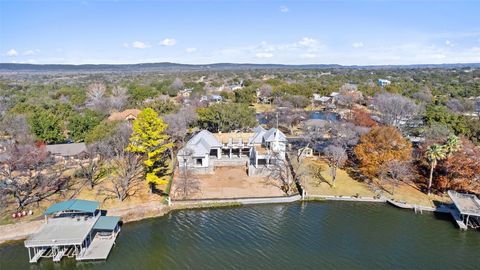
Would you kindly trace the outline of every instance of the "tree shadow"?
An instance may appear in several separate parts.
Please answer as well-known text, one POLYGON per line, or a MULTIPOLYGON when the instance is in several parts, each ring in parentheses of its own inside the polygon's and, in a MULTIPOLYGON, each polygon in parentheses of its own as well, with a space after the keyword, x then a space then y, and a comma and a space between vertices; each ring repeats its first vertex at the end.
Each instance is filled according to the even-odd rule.
POLYGON ((153 183, 149 183, 150 187, 151 193, 156 195, 163 196, 168 196, 168 193, 164 192, 166 191, 162 189, 158 189, 156 185, 153 183))

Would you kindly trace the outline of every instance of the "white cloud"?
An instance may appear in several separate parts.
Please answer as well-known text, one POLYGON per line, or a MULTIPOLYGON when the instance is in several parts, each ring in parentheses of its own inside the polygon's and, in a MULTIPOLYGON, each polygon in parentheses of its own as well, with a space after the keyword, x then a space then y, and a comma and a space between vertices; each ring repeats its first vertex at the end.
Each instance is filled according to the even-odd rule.
POLYGON ((281 6, 280 8, 280 12, 283 13, 288 13, 290 11, 288 7, 286 6, 281 6))
POLYGON ((222 57, 217 61, 238 62, 245 62, 248 56, 255 56, 248 61, 252 62, 263 63, 267 60, 272 63, 298 63, 298 59, 309 59, 318 58, 320 52, 321 54, 326 47, 314 38, 305 37, 295 42, 274 44, 263 41, 255 45, 240 47, 226 48, 214 54, 219 53, 222 57))
POLYGON ((318 44, 317 40, 313 39, 314 38, 305 37, 301 39, 298 43, 300 46, 309 47, 313 47, 317 45, 318 44))
POLYGON ((364 47, 364 43, 362 42, 354 42, 352 45, 353 48, 360 48, 364 47))
POLYGON ((11 49, 7 51, 6 54, 8 56, 17 56, 18 54, 18 53, 15 49, 11 49))
POLYGON ((27 55, 33 55, 40 52, 38 49, 34 49, 36 50, 28 50, 23 52, 23 55, 29 56, 27 55))
POLYGON ((445 43, 446 46, 451 47, 455 46, 455 44, 449 40, 446 40, 445 43))
POLYGON ((145 42, 139 41, 135 41, 131 43, 124 42, 123 45, 126 48, 130 48, 143 49, 150 48, 151 46, 150 44, 145 42))
POLYGON ((185 51, 188 53, 193 53, 197 51, 197 48, 192 48, 194 47, 190 48, 186 48, 185 51))
POLYGON ((178 42, 173 38, 165 38, 164 40, 160 42, 160 45, 165 46, 173 46, 178 42))
POLYGON ((150 48, 151 46, 150 44, 143 42, 139 41, 136 41, 132 42, 131 48, 132 47, 138 49, 143 49, 150 48))
POLYGON ((272 58, 274 55, 271 53, 264 52, 261 52, 257 53, 254 55, 258 58, 272 58))

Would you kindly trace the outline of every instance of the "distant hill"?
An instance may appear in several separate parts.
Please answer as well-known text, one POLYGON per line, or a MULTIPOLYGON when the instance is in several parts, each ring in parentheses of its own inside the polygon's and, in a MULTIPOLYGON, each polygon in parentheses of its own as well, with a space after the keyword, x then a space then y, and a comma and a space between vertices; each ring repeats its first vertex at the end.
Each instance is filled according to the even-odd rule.
POLYGON ((386 65, 364 66, 345 66, 333 64, 292 65, 272 64, 249 64, 223 63, 205 64, 197 65, 164 62, 160 63, 121 64, 102 64, 96 65, 92 64, 78 65, 56 64, 47 64, 43 65, 31 64, 0 63, 0 73, 23 72, 57 73, 84 72, 164 72, 187 71, 218 70, 241 70, 264 69, 340 69, 344 68, 353 69, 376 69, 405 68, 409 69, 416 68, 466 68, 471 67, 480 68, 480 63, 454 64, 435 64, 413 65, 386 65))

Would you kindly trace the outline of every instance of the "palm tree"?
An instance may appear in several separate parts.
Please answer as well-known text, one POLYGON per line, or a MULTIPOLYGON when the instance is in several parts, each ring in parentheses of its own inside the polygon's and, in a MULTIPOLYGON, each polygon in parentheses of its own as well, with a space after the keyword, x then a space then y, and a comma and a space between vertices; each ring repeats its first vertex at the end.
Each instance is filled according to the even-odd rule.
POLYGON ((446 152, 446 156, 448 157, 454 152, 460 149, 461 147, 461 142, 458 137, 454 135, 449 135, 444 145, 445 150, 446 152))
POLYGON ((427 193, 430 194, 431 186, 432 185, 433 173, 438 161, 443 159, 446 158, 447 152, 446 147, 442 145, 436 144, 434 144, 429 147, 428 148, 426 152, 426 156, 428 160, 430 163, 430 172, 428 186, 427 193))

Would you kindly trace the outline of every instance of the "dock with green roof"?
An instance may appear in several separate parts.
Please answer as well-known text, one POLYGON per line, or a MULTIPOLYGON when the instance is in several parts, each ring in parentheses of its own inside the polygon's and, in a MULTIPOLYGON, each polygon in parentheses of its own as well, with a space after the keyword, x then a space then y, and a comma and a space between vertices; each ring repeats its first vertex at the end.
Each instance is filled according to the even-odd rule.
POLYGON ((54 262, 58 262, 65 256, 74 257, 78 260, 105 260, 108 256, 120 231, 120 217, 108 216, 102 216, 99 207, 99 203, 95 201, 81 200, 75 199, 54 204, 45 211, 45 224, 40 231, 31 236, 24 242, 25 246, 28 250, 30 263, 36 263, 41 258, 52 258, 54 262))

